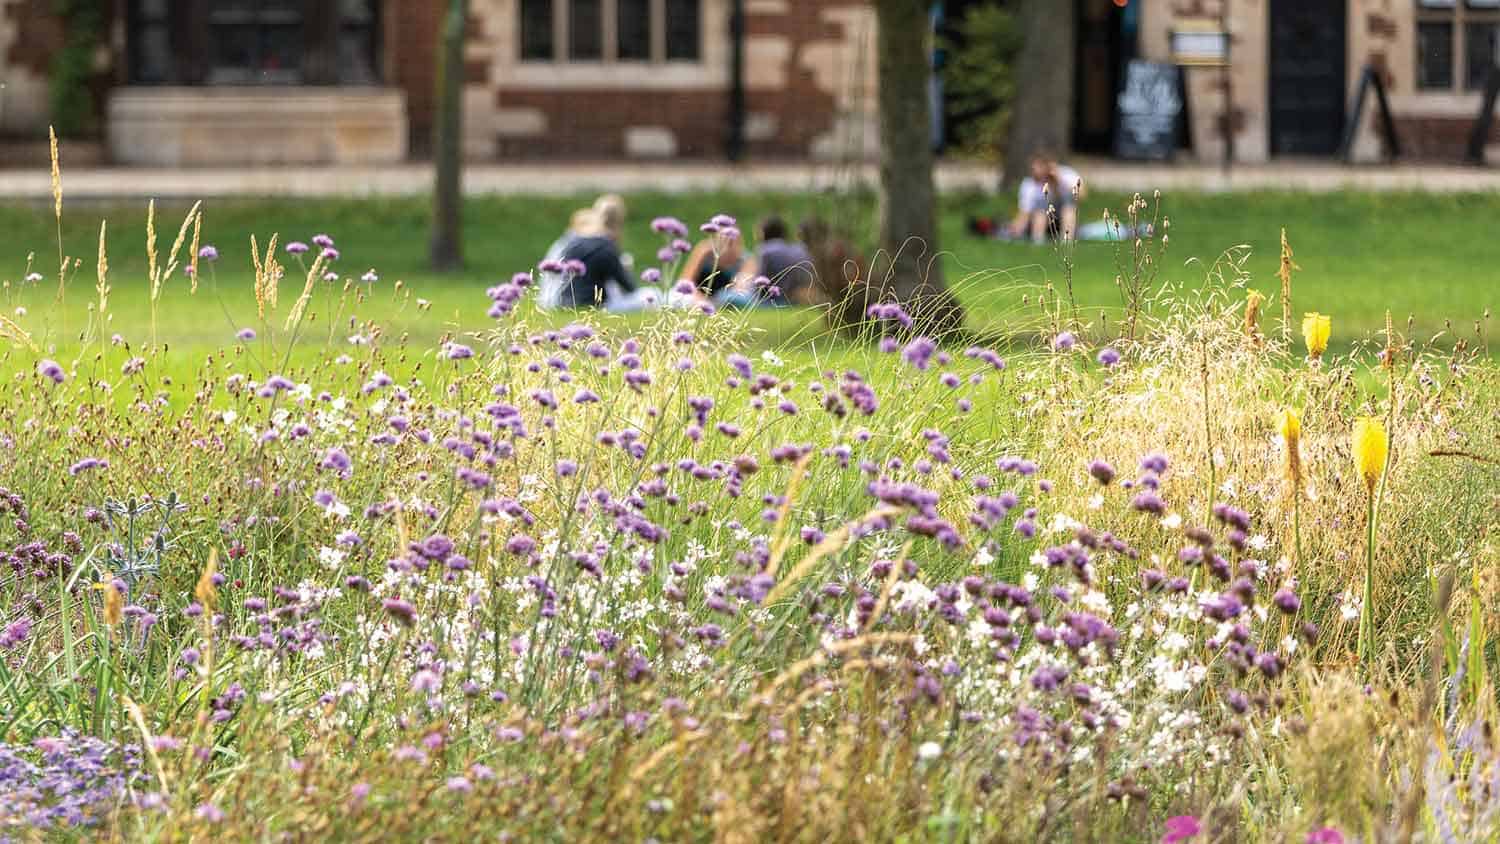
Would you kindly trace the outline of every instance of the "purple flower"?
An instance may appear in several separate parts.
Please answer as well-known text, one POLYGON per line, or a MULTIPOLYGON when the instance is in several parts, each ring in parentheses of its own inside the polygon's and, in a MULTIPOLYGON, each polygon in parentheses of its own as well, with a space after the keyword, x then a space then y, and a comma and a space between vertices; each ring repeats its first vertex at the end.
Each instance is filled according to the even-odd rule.
POLYGON ((1344 844, 1345 839, 1342 833, 1337 829, 1333 827, 1322 827, 1309 832, 1305 839, 1306 844, 1344 844))
POLYGON ((651 224, 652 230, 660 234, 679 238, 686 237, 688 233, 687 225, 677 218, 668 216, 655 218, 651 224))
POLYGON ((373 268, 361 276, 361 281, 367 284, 373 284, 379 281, 379 276, 373 268))
POLYGON ((443 350, 443 357, 450 360, 462 360, 472 358, 474 354, 473 349, 465 345, 453 342, 449 342, 444 345, 443 350))
POLYGON ((1102 485, 1107 485, 1111 483, 1116 473, 1112 466, 1107 462, 1100 460, 1094 460, 1089 464, 1088 469, 1089 474, 1102 485))
POLYGON ((401 624, 409 626, 414 622, 415 612, 413 605, 397 596, 393 596, 382 601, 382 605, 385 611, 401 624))
POLYGON ((70 476, 76 476, 91 469, 100 468, 108 468, 109 465, 107 460, 91 457, 80 460, 68 469, 70 476))
POLYGON ((902 351, 903 360, 920 370, 927 370, 933 355, 936 351, 936 343, 931 339, 924 336, 915 338, 906 345, 902 351))
POLYGON ((257 335, 253 328, 246 327, 237 332, 236 337, 241 341, 247 342, 256 339, 257 335))
POLYGON ((216 824, 222 822, 225 817, 224 812, 212 803, 205 802, 199 805, 195 811, 195 815, 200 819, 212 824, 216 824))
POLYGON ((286 250, 289 254, 300 255, 307 253, 310 247, 305 243, 298 241, 294 241, 287 244, 286 250))
POLYGON ((29 636, 32 628, 32 623, 30 617, 22 617, 4 628, 0 633, 0 650, 11 650, 24 643, 29 636))
POLYGON ((1070 351, 1076 343, 1076 337, 1070 332, 1065 331, 1060 333, 1053 339, 1052 345, 1053 351, 1062 352, 1070 351))
POLYGON ((1189 840, 1203 832, 1198 817, 1187 815, 1168 818, 1165 825, 1165 832, 1160 840, 1162 844, 1178 844, 1189 840))
POLYGON ((352 469, 352 460, 346 452, 337 447, 332 447, 325 453, 319 465, 321 469, 331 470, 345 475, 352 469))
POLYGON ((659 269, 652 267, 642 271, 640 275, 640 280, 644 283, 654 285, 660 282, 662 275, 659 269))
POLYGON ((1276 592, 1273 597, 1273 601, 1278 608, 1284 613, 1288 615, 1295 614, 1300 607, 1300 599, 1294 592, 1286 588, 1282 588, 1276 592))
POLYGON ((1106 367, 1112 367, 1116 365, 1120 362, 1121 357, 1118 351, 1111 347, 1105 347, 1097 354, 1097 359, 1100 364, 1106 367))
POLYGON ((198 256, 200 260, 212 262, 218 260, 220 254, 214 245, 203 245, 199 251, 198 256))
POLYGON ((37 366, 37 370, 40 375, 51 380, 57 384, 63 383, 66 379, 66 374, 62 367, 57 362, 50 359, 42 359, 37 366))
POLYGON ((340 255, 339 251, 332 247, 327 247, 322 249, 320 254, 323 259, 329 261, 335 261, 339 259, 340 255))

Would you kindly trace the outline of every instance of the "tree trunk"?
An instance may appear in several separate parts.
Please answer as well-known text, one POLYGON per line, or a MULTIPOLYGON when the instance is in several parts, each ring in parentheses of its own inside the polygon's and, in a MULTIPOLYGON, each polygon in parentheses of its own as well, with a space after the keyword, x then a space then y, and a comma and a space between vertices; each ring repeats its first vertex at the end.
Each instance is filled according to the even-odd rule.
POLYGON ((926 0, 876 0, 881 157, 880 170, 880 254, 872 263, 869 283, 871 300, 894 298, 918 321, 920 330, 940 332, 961 327, 963 311, 944 283, 937 234, 929 94, 930 62, 930 25, 926 0))
POLYGON ((461 231, 462 199, 461 173, 462 131, 463 48, 467 10, 467 0, 450 0, 443 24, 437 68, 437 111, 434 130, 435 182, 430 258, 434 270, 447 271, 459 269, 463 264, 461 231))
POLYGON ((1016 67, 1016 96, 1011 109, 1010 130, 1004 157, 1003 185, 1016 185, 1026 175, 1030 158, 1037 153, 1064 154, 1070 145, 1074 105, 1076 26, 1075 3, 1055 0, 1020 0, 1019 20, 1023 41, 1016 67))

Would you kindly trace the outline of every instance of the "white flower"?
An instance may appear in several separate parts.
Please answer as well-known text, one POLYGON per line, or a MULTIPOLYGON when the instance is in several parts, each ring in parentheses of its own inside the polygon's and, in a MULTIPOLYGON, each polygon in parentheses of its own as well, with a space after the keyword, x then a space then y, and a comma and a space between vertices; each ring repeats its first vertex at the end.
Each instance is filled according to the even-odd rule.
POLYGON ((17 307, 14 313, 17 318, 22 318, 27 315, 27 311, 25 307, 17 307))
POLYGON ((927 741, 920 745, 917 752, 918 757, 924 761, 931 761, 936 759, 942 754, 942 748, 937 742, 927 741))
POLYGON ((342 564, 346 556, 345 552, 339 549, 325 546, 320 548, 318 553, 320 565, 329 570, 337 570, 342 564))
POLYGON ((232 425, 238 417, 237 412, 231 409, 222 412, 221 417, 221 421, 226 425, 232 425))
POLYGON ((766 350, 761 352, 761 359, 767 366, 778 367, 783 365, 783 360, 769 350, 766 350))
POLYGON ((1161 523, 1163 527, 1169 530, 1175 530, 1181 527, 1182 521, 1180 514, 1173 512, 1164 517, 1161 523))

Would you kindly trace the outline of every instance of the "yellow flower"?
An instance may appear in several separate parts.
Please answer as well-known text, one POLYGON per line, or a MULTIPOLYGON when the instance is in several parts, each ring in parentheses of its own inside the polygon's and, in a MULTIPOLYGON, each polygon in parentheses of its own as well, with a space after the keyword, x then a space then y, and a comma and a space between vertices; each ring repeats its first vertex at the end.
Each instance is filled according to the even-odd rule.
POLYGON ((112 573, 106 572, 102 582, 94 584, 94 588, 103 592, 103 619, 106 625, 112 628, 118 625, 122 619, 123 609, 123 596, 119 590, 114 584, 112 573))
POLYGON ((1352 438, 1352 449, 1356 467, 1364 481, 1368 491, 1372 493, 1384 471, 1388 455, 1388 436, 1383 424, 1377 417, 1361 417, 1355 421, 1352 438))
POLYGON ((1289 447, 1295 446, 1300 438, 1300 419, 1294 410, 1286 407, 1283 411, 1280 423, 1280 433, 1286 443, 1289 447))
POLYGON ((1302 331, 1309 357, 1319 360, 1326 349, 1331 332, 1331 317, 1315 312, 1305 313, 1302 325, 1302 331))
POLYGON ((1280 432, 1284 442, 1286 451, 1286 473, 1294 496, 1300 494, 1301 484, 1300 437, 1300 419, 1293 409, 1285 408, 1280 419, 1280 432))

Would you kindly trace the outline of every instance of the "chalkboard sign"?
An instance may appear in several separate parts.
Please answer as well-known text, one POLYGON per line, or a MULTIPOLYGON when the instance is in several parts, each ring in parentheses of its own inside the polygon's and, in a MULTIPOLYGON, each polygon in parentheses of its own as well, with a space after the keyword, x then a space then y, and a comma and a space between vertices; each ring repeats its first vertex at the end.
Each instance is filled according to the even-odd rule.
POLYGON ((1133 60, 1128 63, 1123 87, 1118 97, 1114 151, 1116 157, 1128 159, 1167 160, 1177 148, 1184 119, 1186 98, 1181 69, 1170 64, 1133 60))

